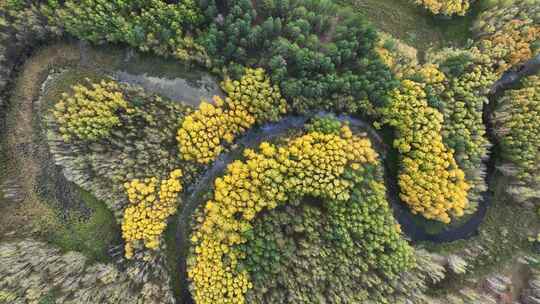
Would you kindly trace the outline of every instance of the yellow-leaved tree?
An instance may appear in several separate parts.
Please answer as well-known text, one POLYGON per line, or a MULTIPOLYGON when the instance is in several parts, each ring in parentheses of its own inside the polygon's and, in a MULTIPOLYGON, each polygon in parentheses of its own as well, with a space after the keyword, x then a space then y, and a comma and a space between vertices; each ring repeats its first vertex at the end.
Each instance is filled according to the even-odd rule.
POLYGON ((411 207, 413 213, 419 213, 427 218, 449 223, 452 215, 459 217, 463 215, 468 203, 467 196, 468 185, 463 171, 457 167, 452 150, 445 146, 441 133, 443 124, 443 115, 435 109, 429 106, 426 99, 426 94, 421 84, 408 80, 402 80, 402 87, 394 90, 391 103, 381 111, 384 122, 397 130, 397 137, 394 141, 394 145, 400 153, 401 161, 401 169, 398 177, 402 200, 411 207))
POLYGON ((210 163, 222 152, 224 143, 230 144, 240 134, 244 132, 255 124, 278 120, 281 114, 286 113, 286 102, 281 96, 278 86, 271 84, 263 69, 256 69, 246 68, 244 76, 239 81, 226 80, 221 84, 227 95, 225 100, 217 96, 213 98, 214 104, 202 102, 198 110, 185 118, 178 132, 177 139, 182 158, 186 160, 193 160, 199 163, 206 164, 210 163))
POLYGON ((478 17, 472 29, 477 41, 476 45, 480 50, 483 55, 487 55, 491 58, 490 67, 499 77, 504 72, 513 66, 520 64, 528 60, 540 51, 540 1, 536 0, 517 0, 513 1, 504 1, 484 12, 478 17))
POLYGON ((414 0, 415 4, 421 5, 430 11, 434 14, 438 15, 438 14, 450 16, 453 15, 458 15, 462 16, 466 14, 470 6, 470 0, 414 0))
POLYGON ((112 128, 122 125, 118 112, 123 111, 129 114, 135 111, 124 98, 124 96, 118 84, 112 81, 102 81, 99 83, 92 83, 87 78, 88 85, 84 85, 78 84, 72 87, 73 94, 62 94, 62 100, 56 103, 53 112, 54 117, 59 127, 59 131, 66 142, 76 139, 78 140, 95 141, 109 136, 112 128))
POLYGON ((169 178, 158 182, 157 178, 153 177, 142 180, 136 179, 124 184, 130 205, 125 209, 122 224, 122 235, 125 241, 125 254, 128 259, 133 256, 135 248, 141 240, 145 247, 149 249, 158 249, 160 242, 160 237, 166 227, 166 221, 168 217, 176 213, 178 193, 182 191, 182 184, 181 182, 182 172, 179 168, 170 173, 169 178))

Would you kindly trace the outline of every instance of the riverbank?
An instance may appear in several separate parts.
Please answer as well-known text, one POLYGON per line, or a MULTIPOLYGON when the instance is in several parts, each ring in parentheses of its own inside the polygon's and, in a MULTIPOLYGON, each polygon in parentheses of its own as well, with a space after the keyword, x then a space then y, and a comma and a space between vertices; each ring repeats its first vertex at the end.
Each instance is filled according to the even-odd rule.
POLYGON ((47 143, 44 118, 50 106, 59 100, 61 94, 69 90, 71 86, 82 81, 86 78, 97 80, 113 75, 121 69, 130 75, 143 79, 147 77, 173 83, 182 82, 196 95, 191 101, 199 100, 199 94, 215 94, 219 88, 217 81, 208 74, 194 68, 188 68, 177 61, 163 60, 148 54, 141 54, 124 47, 114 46, 92 47, 80 42, 65 41, 36 48, 20 67, 12 86, 6 95, 6 109, 2 132, 6 136, 2 138, 0 186, 0 234, 3 239, 11 239, 29 237, 43 238, 67 250, 77 249, 94 256, 99 255, 100 259, 110 258, 104 253, 110 245, 109 241, 119 242, 119 227, 110 216, 108 209, 91 195, 66 179, 61 167, 55 165, 47 143), (98 223, 94 232, 84 223, 98 223), (106 239, 95 234, 107 235, 106 239), (90 242, 91 237, 95 237, 94 243, 90 242), (100 244, 101 240, 108 244, 100 244))

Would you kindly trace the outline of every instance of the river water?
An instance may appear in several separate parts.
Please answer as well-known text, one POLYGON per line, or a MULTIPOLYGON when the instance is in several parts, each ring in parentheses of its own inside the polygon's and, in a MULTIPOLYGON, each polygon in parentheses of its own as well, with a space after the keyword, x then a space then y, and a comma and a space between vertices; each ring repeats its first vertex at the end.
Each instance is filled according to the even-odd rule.
POLYGON ((224 96, 219 84, 219 80, 204 69, 194 65, 190 65, 175 59, 155 56, 151 53, 142 53, 126 47, 106 45, 102 46, 92 46, 83 41, 77 41, 80 52, 81 65, 99 69, 118 81, 142 87, 145 91, 163 96, 175 101, 182 102, 197 107, 202 100, 211 100, 214 95, 224 96))

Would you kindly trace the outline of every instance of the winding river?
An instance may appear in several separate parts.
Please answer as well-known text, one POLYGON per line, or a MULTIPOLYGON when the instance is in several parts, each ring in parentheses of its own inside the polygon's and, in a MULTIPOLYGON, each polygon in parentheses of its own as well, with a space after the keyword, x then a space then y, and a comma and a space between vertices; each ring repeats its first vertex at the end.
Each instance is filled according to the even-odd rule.
MULTIPOLYGON (((314 115, 308 116, 287 116, 278 122, 266 124, 250 130, 242 137, 236 141, 235 148, 229 152, 219 156, 199 179, 184 191, 183 207, 178 216, 177 243, 180 249, 180 271, 182 275, 183 297, 187 304, 191 298, 187 288, 188 284, 186 276, 187 265, 186 260, 189 248, 188 235, 191 216, 198 206, 204 203, 204 195, 215 178, 224 174, 228 164, 239 158, 243 149, 256 147, 262 142, 281 137, 294 130, 301 130, 306 122, 314 115)), ((406 205, 400 200, 397 176, 389 174, 389 162, 384 158, 392 148, 384 143, 380 134, 372 128, 370 124, 356 117, 341 115, 337 119, 348 122, 355 133, 365 133, 378 153, 384 164, 384 175, 387 192, 387 198, 392 207, 396 219, 400 224, 405 235, 413 242, 421 242, 425 241, 438 243, 449 242, 472 237, 478 233, 478 228, 486 214, 492 194, 490 188, 482 194, 482 198, 476 211, 461 225, 436 233, 431 233, 417 223, 414 216, 406 205)), ((495 158, 492 153, 497 147, 497 141, 492 131, 491 114, 497 99, 505 90, 514 86, 524 77, 537 73, 540 69, 540 54, 516 69, 508 71, 492 86, 489 96, 489 104, 484 107, 483 118, 489 139, 493 144, 486 165, 487 169, 486 180, 495 173, 495 158)), ((320 112, 315 115, 329 115, 330 113, 320 112)))
MULTIPOLYGON (((205 200, 204 194, 208 192, 210 186, 216 178, 223 175, 228 165, 240 157, 242 150, 246 148, 256 148, 262 141, 268 141, 285 136, 294 130, 301 131, 306 123, 312 116, 331 115, 326 112, 319 112, 314 115, 306 116, 287 116, 275 123, 270 123, 251 129, 242 137, 236 141, 235 148, 229 152, 220 155, 197 181, 184 191, 182 211, 178 214, 177 241, 179 252, 179 267, 181 275, 182 297, 185 303, 190 303, 191 299, 187 286, 189 286, 186 276, 188 268, 186 264, 189 247, 188 235, 190 230, 191 215, 205 200)), ((388 163, 385 158, 390 148, 384 143, 380 134, 372 128, 370 124, 358 118, 346 115, 336 117, 343 122, 348 122, 354 134, 364 134, 368 137, 384 164, 384 175, 387 192, 387 198, 393 208, 394 216, 400 224, 405 234, 414 242, 422 241, 441 242, 448 242, 469 237, 475 234, 487 210, 488 193, 484 193, 484 200, 468 221, 458 227, 435 234, 431 234, 422 227, 417 225, 412 214, 403 202, 399 199, 397 177, 389 173, 388 163)), ((494 165, 490 164, 489 168, 493 171, 494 165)))
MULTIPOLYGON (((306 122, 313 116, 331 115, 327 112, 319 112, 313 115, 299 116, 287 116, 278 122, 265 124, 250 130, 235 142, 237 147, 228 152, 220 155, 197 181, 184 191, 183 208, 179 215, 178 240, 183 248, 186 244, 188 227, 191 215, 198 206, 203 203, 203 197, 216 177, 223 175, 228 165, 239 157, 244 148, 255 148, 262 142, 282 137, 293 130, 302 130, 306 122)), ((398 192, 397 177, 389 173, 389 165, 385 158, 391 148, 383 142, 381 135, 372 128, 370 124, 359 118, 346 115, 336 116, 340 121, 348 123, 355 134, 361 133, 366 134, 385 165, 385 181, 387 189, 387 197, 393 208, 395 216, 407 236, 413 241, 449 242, 471 236, 481 222, 487 208, 487 203, 481 203, 474 215, 466 222, 458 227, 435 234, 430 233, 415 223, 414 217, 407 207, 399 198, 398 192)), ((494 165, 490 164, 489 167, 493 169, 494 165)), ((487 193, 483 195, 487 197, 487 193)))

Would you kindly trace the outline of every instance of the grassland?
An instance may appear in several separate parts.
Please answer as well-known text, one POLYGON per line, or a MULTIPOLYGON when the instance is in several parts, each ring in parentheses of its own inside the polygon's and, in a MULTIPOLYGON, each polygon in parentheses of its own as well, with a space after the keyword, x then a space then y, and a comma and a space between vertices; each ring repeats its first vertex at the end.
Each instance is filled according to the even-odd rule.
POLYGON ((468 39, 473 38, 470 29, 477 15, 489 5, 489 0, 481 0, 474 3, 469 13, 465 16, 455 16, 450 19, 433 15, 424 9, 407 0, 338 0, 339 3, 346 8, 366 17, 377 29, 384 31, 418 49, 421 53, 430 48, 438 48, 454 46, 462 46, 466 44, 468 39))
POLYGON ((71 213, 69 217, 63 221, 58 229, 49 233, 48 237, 49 241, 56 245, 64 251, 76 251, 81 252, 87 256, 90 262, 95 261, 106 262, 110 260, 107 250, 112 246, 120 243, 120 230, 118 225, 115 221, 114 216, 104 203, 98 200, 92 195, 84 190, 80 189, 81 198, 90 210, 90 215, 86 216, 81 214, 71 213))

